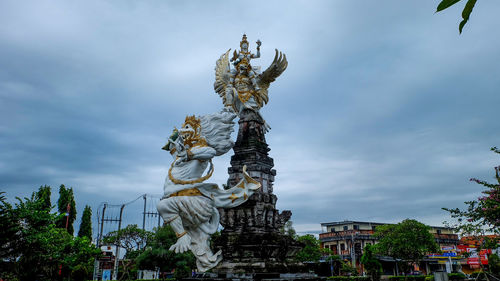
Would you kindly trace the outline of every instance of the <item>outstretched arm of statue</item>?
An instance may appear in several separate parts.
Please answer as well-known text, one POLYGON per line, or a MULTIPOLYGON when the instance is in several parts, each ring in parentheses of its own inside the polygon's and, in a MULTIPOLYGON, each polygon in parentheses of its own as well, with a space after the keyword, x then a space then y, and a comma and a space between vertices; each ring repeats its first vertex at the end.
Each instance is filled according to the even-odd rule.
POLYGON ((204 161, 212 159, 215 156, 216 152, 214 148, 207 146, 197 146, 192 148, 187 152, 189 160, 195 159, 204 161))
POLYGON ((256 42, 257 46, 257 54, 252 54, 251 57, 254 58, 260 58, 260 48, 261 44, 262 44, 260 40, 259 40, 256 42))

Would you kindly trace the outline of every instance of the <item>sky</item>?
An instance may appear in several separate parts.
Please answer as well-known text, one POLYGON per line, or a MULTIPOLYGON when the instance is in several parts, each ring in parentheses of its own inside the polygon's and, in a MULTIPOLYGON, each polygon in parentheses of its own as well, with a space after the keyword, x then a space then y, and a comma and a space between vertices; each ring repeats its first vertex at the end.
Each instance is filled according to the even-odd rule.
MULTIPOLYGON (((450 217, 441 207, 464 207, 463 202, 477 198, 482 187, 469 181, 473 177, 492 182, 499 156, 488 149, 499 145, 498 110, 500 103, 500 43, 498 15, 500 1, 479 1, 461 35, 458 29, 464 2, 435 14, 438 1, 357 1, 50 1, 0 1, 0 188, 12 202, 16 196, 26 197, 43 185, 52 186, 52 202, 56 203, 59 184, 73 187, 78 210, 76 230, 85 204, 94 210, 94 234, 96 230, 98 208, 102 202, 121 204, 147 194, 160 196, 171 159, 169 154, 161 149, 174 127, 182 124, 186 115, 202 115, 220 111, 223 102, 213 89, 215 62, 226 50, 238 48, 243 33, 247 34, 251 50, 255 51, 257 38, 262 41, 261 57, 251 63, 264 69, 272 62, 275 48, 286 53, 289 68, 269 87, 269 103, 260 110, 272 130, 266 135, 277 174, 273 192, 278 196, 277 209, 293 211, 292 220, 298 233, 319 233, 320 223, 347 220, 395 223, 409 217, 437 227, 450 217)), ((226 183, 231 152, 214 160, 215 170, 211 182, 226 183)), ((143 212, 140 199, 126 207, 125 223, 131 223, 143 212)))

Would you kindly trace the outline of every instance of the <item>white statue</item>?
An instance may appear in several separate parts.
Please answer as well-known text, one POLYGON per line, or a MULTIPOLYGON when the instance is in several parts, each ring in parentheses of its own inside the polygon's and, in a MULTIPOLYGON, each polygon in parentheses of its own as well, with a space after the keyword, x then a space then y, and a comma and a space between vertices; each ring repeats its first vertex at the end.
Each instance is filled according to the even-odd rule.
POLYGON ((219 58, 216 64, 214 89, 223 99, 224 106, 232 109, 239 115, 243 109, 250 109, 258 113, 260 108, 268 102, 268 91, 269 85, 287 68, 287 64, 286 56, 277 50, 275 57, 272 63, 263 73, 259 73, 260 71, 258 67, 253 67, 249 64, 251 59, 260 57, 260 50, 261 42, 257 40, 257 54, 252 54, 248 49, 248 43, 246 35, 243 35, 243 39, 240 43, 241 50, 237 53, 235 49, 231 62, 233 62, 234 68, 230 68, 229 57, 229 50, 219 58))
POLYGON ((219 225, 219 214, 217 208, 229 208, 238 206, 244 202, 260 187, 260 183, 251 178, 246 172, 246 167, 243 168, 242 180, 235 186, 226 190, 219 189, 217 184, 204 182, 213 174, 212 158, 223 154, 230 150, 234 144, 230 138, 234 124, 233 119, 237 116, 231 111, 224 109, 219 113, 211 114, 199 117, 191 116, 186 117, 185 122, 179 130, 175 129, 167 143, 163 148, 171 153, 174 159, 169 170, 164 187, 164 196, 157 206, 158 211, 164 220, 171 225, 178 238, 177 242, 169 248, 179 254, 190 249, 196 257, 198 271, 203 272, 214 267, 222 260, 221 250, 214 254, 211 250, 208 240, 210 235, 216 231, 219 225), (208 168, 208 172, 203 175, 208 168))

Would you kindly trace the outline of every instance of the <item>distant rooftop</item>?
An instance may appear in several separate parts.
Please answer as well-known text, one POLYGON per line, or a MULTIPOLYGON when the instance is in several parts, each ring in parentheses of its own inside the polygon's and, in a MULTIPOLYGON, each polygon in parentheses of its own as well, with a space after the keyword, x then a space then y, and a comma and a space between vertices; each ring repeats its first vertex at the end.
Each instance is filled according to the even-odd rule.
MULTIPOLYGON (((395 224, 393 223, 387 223, 375 222, 357 221, 345 220, 343 221, 331 222, 321 223, 321 226, 324 227, 340 225, 349 224, 363 224, 378 225, 382 225, 395 224)), ((431 228, 436 229, 451 229, 450 227, 438 226, 430 226, 431 228)))

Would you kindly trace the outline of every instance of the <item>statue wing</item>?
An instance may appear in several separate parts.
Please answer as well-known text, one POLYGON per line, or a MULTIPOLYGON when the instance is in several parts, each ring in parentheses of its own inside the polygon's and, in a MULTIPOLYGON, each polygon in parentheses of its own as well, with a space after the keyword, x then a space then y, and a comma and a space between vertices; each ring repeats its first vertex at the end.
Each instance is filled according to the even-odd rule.
POLYGON ((256 95, 256 99, 259 107, 261 107, 268 102, 268 90, 270 83, 274 82, 276 78, 282 74, 286 70, 288 63, 286 57, 286 55, 282 53, 275 49, 276 52, 275 57, 271 65, 261 74, 257 78, 257 82, 260 88, 256 95))
POLYGON ((229 83, 230 79, 230 75, 229 56, 230 49, 225 53, 217 60, 215 70, 215 76, 214 89, 219 95, 223 100, 224 106, 226 103, 226 88, 229 83))

